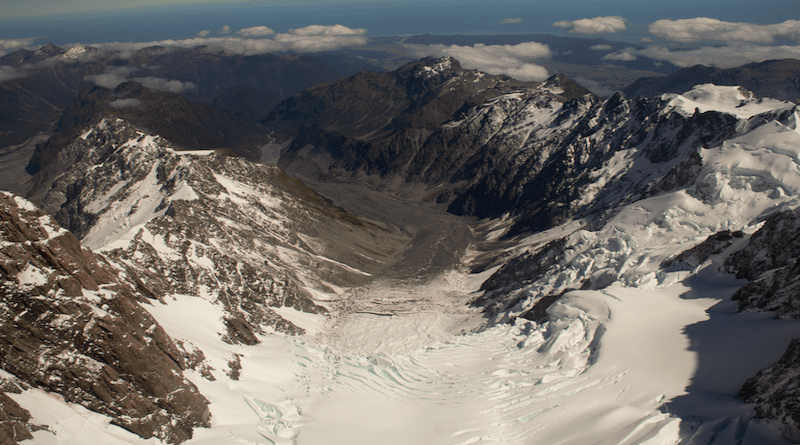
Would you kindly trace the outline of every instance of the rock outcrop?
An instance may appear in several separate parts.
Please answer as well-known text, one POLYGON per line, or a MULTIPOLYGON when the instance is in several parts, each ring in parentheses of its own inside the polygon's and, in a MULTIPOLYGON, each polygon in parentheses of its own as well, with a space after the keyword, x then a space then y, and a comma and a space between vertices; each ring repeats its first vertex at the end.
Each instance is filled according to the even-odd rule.
MULTIPOLYGON (((0 368, 29 385, 59 394, 66 400, 111 417, 112 422, 145 438, 155 436, 172 444, 192 438, 192 429, 209 425, 208 402, 181 373, 187 366, 181 351, 141 304, 149 299, 127 282, 137 280, 132 270, 122 273, 105 258, 82 248, 77 238, 62 228, 49 216, 18 196, 3 191, 0 195, 0 271, 2 275, 0 321, 2 331, 0 368)), ((20 439, 25 435, 20 423, 28 420, 23 412, 8 403, 4 432, 20 439)))
POLYGON ((775 312, 776 316, 783 318, 800 319, 800 244, 800 210, 788 210, 771 215, 759 230, 752 235, 747 246, 742 250, 732 255, 726 262, 726 267, 738 277, 749 280, 732 296, 734 300, 738 301, 740 310, 750 309, 775 312))

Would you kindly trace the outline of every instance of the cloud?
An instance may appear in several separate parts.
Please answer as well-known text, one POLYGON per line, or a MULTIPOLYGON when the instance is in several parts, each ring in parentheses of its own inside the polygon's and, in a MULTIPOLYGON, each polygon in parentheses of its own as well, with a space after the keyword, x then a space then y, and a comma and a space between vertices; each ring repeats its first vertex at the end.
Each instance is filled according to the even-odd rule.
POLYGON ((637 57, 635 54, 636 50, 633 48, 627 48, 627 49, 620 51, 608 54, 602 57, 603 60, 626 61, 633 61, 637 59, 637 57))
POLYGON ((688 50, 672 50, 666 46, 654 46, 641 50, 635 51, 638 55, 660 60, 668 61, 680 67, 687 67, 700 64, 722 68, 731 68, 754 62, 790 58, 800 58, 800 46, 764 46, 749 44, 740 45, 712 46, 688 50))
POLYGON ((124 66, 106 69, 104 73, 97 75, 88 75, 84 78, 96 84, 96 85, 111 89, 115 88, 122 83, 131 80, 151 89, 175 93, 179 93, 196 87, 192 82, 182 82, 177 80, 171 79, 158 78, 150 76, 144 77, 135 77, 131 75, 135 70, 124 66))
POLYGON ((208 51, 214 51, 238 55, 254 55, 278 52, 292 51, 300 53, 310 53, 322 51, 334 50, 349 46, 360 46, 368 43, 367 30, 360 28, 350 28, 340 25, 327 26, 317 25, 312 25, 276 35, 271 38, 250 38, 242 36, 208 37, 200 37, 178 40, 166 40, 146 42, 118 42, 99 44, 95 46, 114 51, 118 51, 122 57, 132 52, 146 47, 159 46, 167 48, 187 48, 199 46, 206 46, 208 51))
POLYGON ((567 29, 569 33, 586 34, 594 34, 617 33, 627 29, 624 18, 617 16, 607 16, 588 19, 589 18, 572 21, 559 21, 552 24, 555 27, 567 29))
POLYGON ((21 38, 9 39, 0 39, 0 56, 16 51, 20 49, 34 49, 34 43, 44 38, 44 36, 38 36, 36 37, 21 38))
POLYGON ((334 36, 357 35, 365 35, 368 31, 363 28, 349 28, 338 24, 330 26, 320 25, 312 25, 301 28, 290 30, 288 34, 300 36, 334 36))
POLYGON ((225 25, 221 28, 220 33, 220 34, 225 35, 230 33, 231 32, 231 28, 227 25, 225 25))
POLYGON ((551 52, 548 46, 535 42, 525 42, 515 45, 492 45, 476 44, 472 46, 444 45, 439 44, 425 45, 406 45, 418 56, 450 56, 456 58, 464 68, 481 70, 490 74, 505 74, 520 80, 545 80, 548 76, 547 69, 530 62, 550 57, 551 52))
POLYGON ((112 89, 129 79, 129 75, 133 70, 130 68, 122 66, 123 67, 114 67, 106 69, 104 73, 96 75, 89 75, 85 76, 85 79, 94 83, 99 86, 112 89))
POLYGON ((762 43, 766 44, 773 43, 775 39, 781 37, 800 42, 800 21, 794 20, 788 20, 782 23, 771 25, 759 25, 748 23, 727 22, 705 17, 676 20, 659 20, 650 25, 649 32, 654 35, 668 40, 680 42, 694 42, 706 40, 716 41, 752 43, 762 43))
POLYGON ((210 30, 203 30, 197 33, 197 37, 198 37, 202 38, 207 36, 210 34, 210 30))
POLYGON ((175 93, 180 93, 186 90, 194 89, 197 86, 191 82, 182 82, 177 80, 152 77, 148 76, 149 77, 138 77, 130 79, 146 87, 151 89, 175 93))
POLYGON ((520 18, 506 18, 499 22, 500 25, 513 24, 521 23, 524 21, 520 18))
POLYGON ((319 25, 313 25, 305 27, 291 30, 287 33, 276 34, 273 41, 286 46, 287 49, 298 52, 318 52, 338 49, 347 46, 356 46, 365 45, 368 41, 366 35, 368 30, 361 28, 350 28, 340 25, 327 26, 319 25))
POLYGON ((609 97, 618 91, 613 88, 603 84, 597 81, 580 77, 577 77, 573 79, 575 82, 601 97, 609 97))
POLYGON ((609 45, 605 44, 597 44, 599 45, 594 45, 590 47, 591 50, 600 51, 605 51, 610 50, 613 48, 609 45))
POLYGON ((254 27, 246 28, 239 31, 236 33, 242 36, 249 37, 259 37, 263 36, 272 35, 276 33, 270 27, 262 26, 256 26, 254 27))
POLYGON ((132 98, 122 99, 115 100, 109 103, 110 107, 121 108, 128 108, 137 107, 141 105, 142 101, 132 98))
POLYGON ((0 82, 16 78, 23 77, 27 74, 23 70, 12 67, 12 66, 5 65, 0 67, 0 82))

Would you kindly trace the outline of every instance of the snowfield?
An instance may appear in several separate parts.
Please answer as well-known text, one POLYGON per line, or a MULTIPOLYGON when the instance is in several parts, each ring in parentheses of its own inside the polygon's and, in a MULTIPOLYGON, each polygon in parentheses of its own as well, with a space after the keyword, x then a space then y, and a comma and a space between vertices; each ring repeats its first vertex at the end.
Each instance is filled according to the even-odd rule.
MULTIPOLYGON (((258 346, 231 345, 221 341, 223 309, 210 297, 179 295, 147 308, 171 336, 202 350, 216 380, 210 381, 191 370, 186 375, 211 402, 212 428, 197 430, 188 444, 404 445, 537 444, 786 444, 777 424, 752 418, 752 408, 736 398, 742 382, 781 357, 791 339, 800 336, 800 321, 776 320, 769 313, 739 312, 729 296, 744 283, 723 270, 724 257, 743 246, 771 211, 800 206, 800 129, 797 112, 783 102, 752 99, 736 89, 703 85, 688 93, 670 98, 669 105, 691 115, 695 109, 728 112, 741 118, 741 134, 719 146, 700 149, 703 166, 696 183, 631 203, 593 232, 574 220, 524 242, 518 250, 535 250, 551 239, 566 237, 564 259, 538 280, 517 290, 523 297, 510 313, 520 315, 547 294, 564 294, 547 312, 550 318, 542 323, 512 316, 513 322, 494 324, 465 303, 480 294, 479 287, 497 268, 471 275, 466 267, 474 252, 468 252, 461 267, 421 280, 380 279, 327 296, 330 315, 311 315, 284 307, 278 314, 307 330, 305 336, 259 335, 258 346), (725 229, 742 230, 746 236, 699 265, 660 266, 715 233, 725 229), (763 112, 785 115, 758 125, 747 122, 763 112), (581 284, 594 277, 612 284, 581 290, 581 284)), ((54 432, 35 431, 35 444, 75 443, 152 444, 111 425, 102 416, 62 402, 34 389, 11 397, 33 411, 33 423, 47 423, 54 432)), ((137 223, 136 214, 108 230, 97 229, 88 239, 95 245, 137 223)), ((593 193, 626 168, 624 152, 598 178, 593 193)), ((243 186, 229 182, 224 185, 233 201, 243 186)), ((500 237, 502 222, 496 221, 491 237, 500 237)), ((140 211, 155 212, 156 199, 140 211)), ((36 281, 36 271, 28 271, 29 280, 36 281)), ((194 195, 183 189, 183 200, 194 195)))

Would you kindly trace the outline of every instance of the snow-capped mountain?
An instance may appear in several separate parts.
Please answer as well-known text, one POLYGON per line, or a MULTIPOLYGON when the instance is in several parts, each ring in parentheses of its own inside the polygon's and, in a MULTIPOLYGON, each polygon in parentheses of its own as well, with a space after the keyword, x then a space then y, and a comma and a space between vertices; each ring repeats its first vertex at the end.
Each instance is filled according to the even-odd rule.
POLYGON ((266 329, 296 334, 304 331, 272 310, 271 306, 313 313, 326 312, 325 308, 313 302, 315 293, 336 293, 327 286, 346 286, 357 284, 382 267, 381 260, 393 246, 389 229, 378 227, 345 212, 277 168, 265 166, 215 151, 177 151, 161 137, 150 135, 120 119, 108 118, 89 128, 63 151, 80 154, 79 160, 57 179, 43 201, 43 207, 55 212, 56 219, 80 237, 84 246, 105 254, 125 268, 141 271, 141 287, 158 299, 170 294, 200 295, 227 307, 228 341, 255 344, 254 332, 264 333, 266 329))
MULTIPOLYGON (((22 335, 54 321, 31 310, 31 302, 60 308, 59 277, 79 277, 69 300, 96 318, 115 316, 102 304, 128 300, 147 320, 130 322, 143 347, 158 347, 173 359, 174 381, 202 410, 167 404, 157 415, 133 415, 72 396, 68 389, 86 384, 82 373, 69 374, 74 383, 48 387, 36 365, 29 374, 3 362, 9 431, 37 443, 67 442, 142 443, 150 435, 185 443, 361 444, 620 443, 765 444, 798 441, 796 341, 800 336, 797 306, 797 242, 800 183, 800 113, 793 103, 757 97, 740 88, 704 84, 682 93, 627 100, 618 95, 603 101, 558 75, 543 83, 523 83, 460 68, 454 59, 422 60, 392 73, 367 73, 313 89, 280 104, 269 122, 292 139, 285 144, 279 164, 314 180, 311 184, 330 200, 280 170, 217 151, 180 151, 164 139, 115 116, 103 115, 79 129, 60 151, 63 164, 39 204, 82 243, 19 197, 6 194, 2 244, 4 289, 12 289, 2 327, 37 317, 22 335), (56 268, 41 245, 61 238, 73 240, 69 251, 84 258, 95 286, 75 267, 56 268), (20 217, 38 229, 18 230, 20 217)), ((87 316, 64 314, 52 332, 56 339, 84 329, 87 316)), ((43 348, 10 355, 35 365, 43 348)), ((117 365, 103 354, 91 356, 94 368, 117 365)), ((147 392, 132 372, 133 391, 147 392)), ((123 332, 106 337, 126 343, 123 332)), ((82 351, 79 346, 65 343, 59 348, 82 351)))

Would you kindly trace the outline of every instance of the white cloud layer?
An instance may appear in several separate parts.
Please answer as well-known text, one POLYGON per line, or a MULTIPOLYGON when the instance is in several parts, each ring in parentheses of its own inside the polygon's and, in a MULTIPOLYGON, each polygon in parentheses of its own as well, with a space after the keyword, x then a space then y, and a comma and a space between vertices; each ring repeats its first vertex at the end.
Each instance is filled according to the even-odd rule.
POLYGON ((226 25, 225 25, 221 28, 220 33, 221 34, 225 35, 230 33, 231 31, 231 30, 230 26, 226 25))
POLYGON ((543 67, 532 63, 533 61, 550 57, 551 52, 548 46, 537 42, 525 42, 515 45, 492 45, 476 44, 472 46, 444 45, 439 44, 425 45, 408 45, 417 56, 451 56, 458 60, 463 67, 469 69, 475 69, 492 74, 504 74, 520 80, 545 80, 548 76, 548 71, 543 67))
POLYGON ((499 22, 500 25, 513 24, 521 23, 524 21, 520 18, 506 18, 499 22))
POLYGON ((131 80, 151 89, 175 93, 179 93, 197 87, 191 82, 182 82, 177 80, 171 79, 158 78, 150 76, 144 77, 131 77, 133 70, 127 67, 114 67, 107 69, 104 73, 97 75, 89 75, 84 78, 102 87, 113 89, 122 83, 131 80))
POLYGON ((34 43, 39 40, 43 39, 42 35, 37 37, 20 38, 10 39, 0 39, 0 56, 22 49, 34 49, 34 43))
MULTIPOLYGON (((309 53, 339 49, 343 47, 364 45, 368 42, 366 29, 360 28, 350 28, 340 25, 325 26, 319 25, 314 25, 296 29, 284 33, 277 34, 270 38, 251 38, 247 36, 201 37, 178 40, 168 40, 145 42, 117 42, 94 45, 108 50, 121 51, 123 58, 125 53, 152 46, 162 46, 168 48, 184 48, 205 45, 209 51, 216 51, 238 55, 255 55, 275 52, 292 51, 300 53, 309 53)), ((254 27, 264 31, 268 27, 254 27)), ((254 28, 247 28, 241 31, 251 30, 254 28)))
POLYGON ((770 25, 761 25, 746 23, 727 22, 705 17, 676 20, 659 20, 650 25, 649 32, 654 35, 668 40, 680 42, 694 42, 706 40, 714 41, 760 43, 768 44, 774 42, 775 38, 785 38, 800 42, 800 20, 788 20, 782 23, 770 25))
POLYGON ((636 51, 637 55, 668 61, 680 67, 687 67, 700 64, 722 68, 732 68, 748 63, 789 58, 800 59, 800 46, 766 46, 746 44, 742 45, 733 45, 710 47, 705 47, 689 50, 672 50, 666 46, 654 46, 641 50, 636 51))
POLYGON ((10 80, 16 78, 23 77, 27 74, 23 70, 17 69, 11 66, 5 65, 0 67, 0 82, 10 80))
POLYGON ((603 16, 605 17, 588 18, 572 21, 559 21, 552 24, 552 26, 566 29, 569 33, 584 34, 598 34, 617 33, 627 29, 626 20, 619 16, 603 16))
POLYGON ((130 98, 126 99, 120 99, 110 102, 109 105, 116 108, 131 108, 140 106, 143 102, 139 100, 134 98, 130 98))
POLYGON ((610 50, 613 48, 609 45, 605 44, 597 44, 599 45, 594 45, 590 47, 591 50, 600 51, 605 51, 610 50))
POLYGON ((268 27, 264 26, 256 26, 254 27, 246 28, 239 31, 236 33, 242 36, 249 37, 258 37, 271 35, 275 34, 275 31, 268 27))
POLYGON ((635 54, 636 50, 633 48, 627 48, 627 49, 608 54, 602 57, 603 60, 622 61, 633 61, 637 59, 637 57, 635 54))

